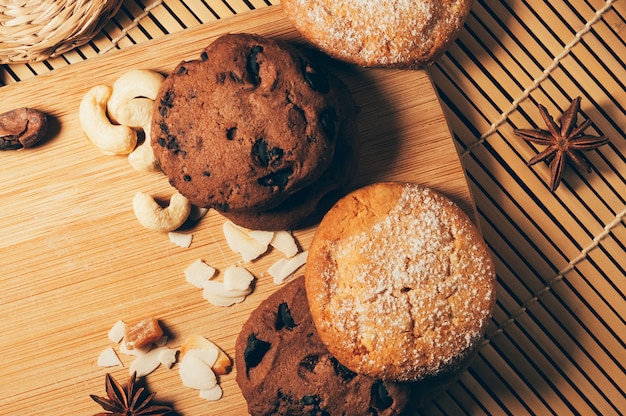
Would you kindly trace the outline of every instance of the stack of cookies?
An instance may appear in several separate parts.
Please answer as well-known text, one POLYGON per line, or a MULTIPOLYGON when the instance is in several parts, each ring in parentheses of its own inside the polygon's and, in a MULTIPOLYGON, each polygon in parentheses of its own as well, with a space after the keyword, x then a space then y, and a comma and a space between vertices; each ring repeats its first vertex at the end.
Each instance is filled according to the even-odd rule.
POLYGON ((253 415, 291 414, 350 415, 395 415, 418 407, 448 386, 465 369, 483 336, 495 303, 495 272, 489 252, 479 232, 464 212, 448 198, 433 190, 416 184, 388 182, 373 184, 354 191, 338 201, 323 218, 316 231, 309 252, 305 275, 287 285, 262 303, 251 315, 237 339, 235 359, 238 383, 253 415))
POLYGON ((151 144, 158 161, 172 185, 197 206, 216 209, 237 224, 248 228, 264 230, 296 229, 313 221, 313 217, 328 208, 335 201, 328 194, 340 192, 354 173, 358 156, 358 143, 355 117, 356 107, 351 95, 344 83, 287 43, 250 34, 228 34, 219 38, 201 52, 199 59, 180 63, 163 83, 157 97, 151 128, 151 144))

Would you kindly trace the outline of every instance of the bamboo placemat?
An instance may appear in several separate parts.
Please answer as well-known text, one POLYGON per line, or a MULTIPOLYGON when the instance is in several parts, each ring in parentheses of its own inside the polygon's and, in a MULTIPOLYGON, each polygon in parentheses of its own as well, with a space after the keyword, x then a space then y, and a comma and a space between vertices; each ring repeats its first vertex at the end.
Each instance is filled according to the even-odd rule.
MULTIPOLYGON (((427 415, 486 414, 591 414, 614 415, 626 413, 626 180, 625 43, 626 7, 625 0, 551 1, 529 0, 504 2, 477 1, 456 44, 428 70, 438 91, 474 196, 481 227, 496 261, 499 282, 497 307, 488 334, 471 367, 449 391, 433 400, 422 412, 427 415), (589 173, 568 168, 557 191, 549 191, 549 169, 543 162, 528 168, 527 161, 544 147, 527 144, 512 133, 514 128, 545 128, 536 106, 542 103, 556 119, 576 96, 582 96, 581 118, 593 121, 586 133, 610 137, 609 144, 587 154, 593 170, 589 173)), ((276 0, 189 0, 147 1, 126 0, 118 14, 92 42, 60 57, 37 63, 1 67, 0 83, 9 85, 110 51, 205 23, 280 3, 276 0)))

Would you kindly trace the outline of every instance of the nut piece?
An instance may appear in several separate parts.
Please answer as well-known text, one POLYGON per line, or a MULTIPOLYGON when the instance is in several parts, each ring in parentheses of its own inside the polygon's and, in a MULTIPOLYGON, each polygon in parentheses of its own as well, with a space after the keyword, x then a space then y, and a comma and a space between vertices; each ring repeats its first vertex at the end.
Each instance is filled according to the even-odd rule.
POLYGON ((161 170, 150 143, 150 131, 151 127, 152 113, 154 106, 154 100, 147 98, 134 98, 121 104, 117 109, 117 119, 120 124, 136 129, 143 130, 145 139, 143 143, 135 148, 128 156, 129 162, 134 169, 141 172, 151 172, 161 170))
POLYGON ((47 118, 45 114, 40 111, 29 108, 19 108, 0 114, 0 150, 14 150, 32 147, 38 143, 44 137, 47 130, 47 118))
POLYGON ((201 335, 194 334, 189 336, 181 346, 180 351, 180 358, 183 359, 188 352, 194 350, 199 350, 216 351, 211 355, 215 354, 216 358, 207 363, 217 375, 224 375, 229 373, 232 369, 232 364, 230 359, 226 353, 220 348, 218 346, 201 335))
POLYGON ((135 215, 143 227, 156 231, 163 232, 174 231, 184 224, 190 213, 191 209, 191 204, 188 199, 178 192, 173 194, 167 207, 161 207, 150 194, 143 192, 137 192, 134 197, 133 202, 133 208, 135 215))
POLYGON ((137 143, 137 134, 133 129, 127 126, 119 125, 113 125, 106 115, 106 106, 112 91, 110 87, 105 85, 99 85, 91 88, 82 99, 79 108, 79 120, 84 133, 92 143, 106 154, 128 154, 134 149, 137 143))
POLYGON ((143 97, 151 100, 155 99, 164 77, 157 72, 143 69, 132 69, 122 74, 114 83, 112 87, 112 94, 107 105, 108 116, 112 121, 124 124, 120 119, 120 114, 117 112, 120 106, 134 98, 143 97))

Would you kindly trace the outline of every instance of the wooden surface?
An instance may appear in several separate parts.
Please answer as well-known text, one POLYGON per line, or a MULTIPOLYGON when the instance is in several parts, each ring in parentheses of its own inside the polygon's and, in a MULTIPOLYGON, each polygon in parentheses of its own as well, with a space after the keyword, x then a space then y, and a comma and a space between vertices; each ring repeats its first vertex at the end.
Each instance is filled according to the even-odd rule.
MULTIPOLYGON (((110 84, 128 68, 146 68, 168 73, 179 61, 196 58, 203 47, 220 34, 231 31, 254 32, 278 39, 299 40, 278 6, 188 30, 66 67, 1 89, 0 113, 19 106, 35 107, 51 115, 49 140, 37 148, 15 152, 0 152, 0 171, 3 178, 0 190, 0 315, 2 319, 0 382, 0 414, 95 414, 99 409, 88 394, 104 395, 104 374, 109 371, 120 381, 126 382, 128 369, 97 367, 98 353, 110 346, 120 349, 108 340, 107 332, 118 319, 133 322, 149 316, 158 317, 171 335, 168 345, 175 348, 189 335, 199 333, 219 344, 234 358, 234 341, 244 320, 255 306, 277 287, 263 272, 282 255, 274 251, 247 266, 258 278, 255 291, 244 303, 228 308, 214 307, 202 298, 202 292, 184 281, 183 269, 199 257, 221 271, 241 259, 229 250, 220 230, 224 219, 213 211, 188 232, 193 234, 193 244, 188 250, 174 246, 165 235, 143 229, 134 217, 130 203, 136 191, 148 191, 166 199, 173 192, 162 173, 138 173, 131 168, 124 156, 104 156, 83 137, 77 117, 78 103, 87 90, 97 84, 110 84)), ((354 186, 381 180, 415 181, 434 187, 457 201, 471 215, 475 214, 466 179, 435 91, 425 70, 408 72, 359 69, 326 61, 329 66, 349 84, 362 111, 359 119, 363 145, 361 164, 354 186)), ((171 403, 182 415, 244 414, 246 406, 231 373, 221 379, 225 397, 214 403, 197 398, 197 392, 182 386, 176 366, 169 370, 162 367, 146 378, 160 400, 171 403)), ((306 249, 314 232, 313 228, 296 232, 299 244, 306 249)), ((127 367, 132 359, 120 354, 127 367)))
MULTIPOLYGON (((494 1, 476 0, 458 39, 438 61, 426 70, 432 79, 450 127, 475 203, 482 231, 494 255, 498 277, 497 305, 489 331, 472 365, 449 390, 424 407, 423 415, 623 415, 626 411, 626 222, 626 41, 626 0, 558 0, 494 1), (526 143, 513 134, 513 128, 544 128, 536 106, 543 103, 558 122, 560 114, 577 95, 582 97, 580 121, 591 120, 587 134, 608 136, 611 143, 587 154, 593 171, 586 173, 568 167, 556 192, 549 192, 549 168, 543 162, 528 168, 527 161, 544 148, 526 143)), ((0 85, 21 84, 74 65, 205 24, 245 14, 255 14, 280 0, 124 0, 121 10, 92 42, 60 57, 32 64, 0 66, 0 85)), ((67 392, 77 371, 65 362, 47 363, 56 370, 40 373, 33 368, 50 361, 39 353, 47 340, 38 338, 43 322, 36 329, 1 327, 9 334, 0 338, 0 352, 5 361, 0 372, 0 413, 12 415, 35 414, 91 414, 91 411, 24 411, 33 396, 52 397, 48 391, 57 383, 67 392), (28 376, 9 374, 6 369, 21 350, 33 360, 28 376), (41 378, 42 390, 18 394, 11 386, 13 377, 18 385, 22 380, 41 378)), ((27 270, 16 270, 11 261, 29 255, 3 242, 22 228, 16 226, 0 231, 0 303, 9 295, 27 298, 38 288, 55 307, 53 315, 58 317, 61 299, 55 291, 46 291, 47 279, 33 280, 27 270)), ((112 173, 103 163, 113 163, 130 176, 123 164, 103 158, 84 169, 112 173)), ((94 344, 105 344, 101 331, 110 324, 108 315, 91 331, 94 344)), ((92 392, 103 391, 102 381, 93 380, 70 389, 92 392)), ((64 352, 88 363, 99 349, 64 352)), ((68 397, 68 409, 88 405, 79 393, 68 397)), ((237 414, 237 409, 224 413, 207 406, 187 414, 237 414)), ((0 205, 6 206, 17 197, 0 186, 0 205)), ((24 185, 21 191, 41 204, 40 191, 24 185)), ((68 326, 55 339, 71 339, 78 331, 68 326)), ((15 180, 5 166, 5 155, 0 154, 3 180, 15 180)), ((137 268, 146 260, 137 247, 131 254, 137 268)), ((112 250, 111 271, 124 256, 112 250)), ((15 221, 35 221, 31 215, 15 215, 15 221)), ((83 276, 79 268, 63 284, 83 276)), ((87 196, 65 191, 84 204, 87 196)), ((125 206, 126 202, 109 197, 107 203, 125 206)), ((60 267, 58 262, 45 266, 48 273, 60 267)), ((178 252, 162 240, 163 251, 178 252)), ((57 87, 44 94, 67 94, 57 87)), ((0 105, 4 106, 5 89, 0 87, 0 105)), ((90 253, 84 253, 81 265, 84 270, 90 253)), ((75 233, 65 244, 84 238, 75 233)), ((101 317, 87 316, 82 323, 96 321, 101 317)), ((32 203, 37 214, 47 210, 32 203)), ((67 310, 80 307, 68 301, 67 310)), ((106 284, 111 279, 107 273, 101 278, 106 284)), ((45 219, 40 219, 39 229, 45 228, 45 219)), ((42 101, 39 90, 32 98, 42 101)), ((12 315, 11 324, 21 319, 12 315)))

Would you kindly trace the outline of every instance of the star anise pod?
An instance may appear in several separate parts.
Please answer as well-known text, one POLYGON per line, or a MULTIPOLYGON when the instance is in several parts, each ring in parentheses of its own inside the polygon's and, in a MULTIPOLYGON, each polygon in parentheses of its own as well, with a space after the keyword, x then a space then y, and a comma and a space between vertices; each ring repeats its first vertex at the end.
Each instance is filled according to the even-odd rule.
POLYGON ((579 168, 591 173, 591 168, 588 161, 582 152, 595 149, 609 142, 607 137, 590 136, 583 133, 586 128, 592 123, 588 119, 577 127, 577 116, 580 109, 581 97, 577 97, 571 102, 570 107, 561 115, 560 128, 548 113, 546 108, 538 103, 538 108, 548 130, 532 129, 514 129, 515 134, 528 141, 549 146, 529 160, 528 165, 530 166, 540 161, 546 161, 549 165, 551 172, 550 188, 554 192, 559 184, 567 161, 571 162, 579 168))
POLYGON ((152 404, 151 401, 155 395, 155 393, 146 394, 144 387, 137 387, 136 382, 136 373, 132 373, 128 383, 125 388, 114 379, 110 374, 106 374, 106 389, 107 397, 101 397, 94 395, 89 396, 101 406, 106 412, 99 413, 93 416, 160 416, 172 413, 173 411, 169 406, 152 404))

